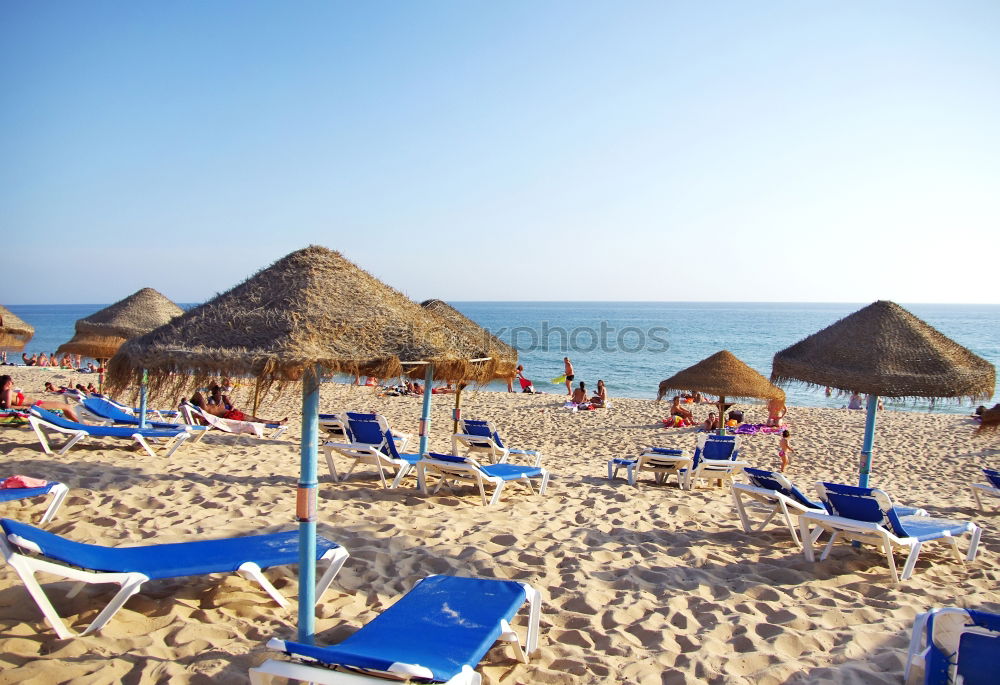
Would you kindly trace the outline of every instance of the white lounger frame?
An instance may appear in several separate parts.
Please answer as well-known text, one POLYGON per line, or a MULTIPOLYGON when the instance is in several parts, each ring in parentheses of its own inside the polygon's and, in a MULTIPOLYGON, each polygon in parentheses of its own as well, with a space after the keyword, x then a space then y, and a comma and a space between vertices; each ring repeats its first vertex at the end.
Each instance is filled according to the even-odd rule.
MULTIPOLYGON (((275 677, 325 685, 356 685, 376 683, 386 683, 388 679, 397 680, 402 676, 413 678, 431 678, 430 672, 410 664, 394 664, 384 678, 376 671, 359 672, 335 670, 318 662, 286 661, 269 659, 258 667, 249 669, 250 685, 271 685, 275 677)), ((501 621, 501 633, 497 641, 512 643, 520 661, 528 663, 530 656, 537 650, 540 625, 540 593, 527 583, 519 583, 524 587, 529 608, 528 624, 523 646, 516 632, 507 621, 501 621)), ((447 681, 444 685, 481 685, 482 676, 466 664, 460 673, 447 681)), ((278 651, 284 651, 284 641, 273 639, 267 643, 268 648, 278 651)))
POLYGON ((732 483, 732 489, 735 505, 745 532, 753 533, 762 531, 780 511, 789 532, 797 547, 802 548, 802 543, 797 532, 797 527, 791 515, 799 516, 808 512, 825 513, 825 509, 819 509, 808 507, 780 492, 742 483, 732 483), (744 497, 751 501, 760 503, 771 508, 765 519, 755 529, 752 525, 749 515, 743 500, 744 497))
MULTIPOLYGON (((458 456, 468 456, 474 453, 487 454, 490 463, 508 463, 511 455, 520 455, 533 460, 531 466, 540 468, 543 457, 541 450, 529 450, 500 446, 493 438, 471 434, 457 433, 452 435, 452 454, 458 456), (459 451, 461 447, 465 447, 465 454, 461 455, 459 451)), ((488 424, 492 429, 492 424, 488 424)))
POLYGON ((397 488, 405 477, 411 470, 413 465, 403 459, 394 459, 370 444, 364 443, 340 443, 328 442, 323 444, 323 449, 327 464, 331 474, 335 480, 346 481, 356 467, 360 464, 374 465, 378 471, 383 488, 397 488), (339 478, 333 457, 334 451, 354 460, 345 474, 339 478), (396 472, 391 484, 387 484, 386 475, 386 473, 396 472))
MULTIPOLYGON (((505 483, 510 482, 523 482, 534 495, 534 490, 531 484, 533 477, 523 476, 515 480, 508 481, 485 474, 478 463, 472 457, 464 457, 469 463, 462 463, 439 460, 425 457, 416 464, 418 486, 422 494, 427 495, 427 469, 439 476, 439 481, 431 494, 435 494, 446 484, 450 489, 460 481, 474 484, 478 487, 484 506, 492 506, 499 502, 505 483), (493 484, 496 488, 488 502, 485 491, 485 483, 493 484)), ((544 496, 550 476, 548 469, 541 468, 542 473, 539 494, 544 496)))
MULTIPOLYGON (((132 595, 136 594, 149 578, 144 574, 136 572, 97 572, 65 565, 27 554, 25 552, 41 553, 39 549, 33 542, 11 534, 9 540, 0 535, 0 549, 6 561, 14 568, 28 591, 60 639, 75 637, 76 633, 67 627, 54 607, 35 576, 40 571, 77 581, 76 586, 68 593, 67 598, 75 597, 86 584, 118 583, 120 589, 93 621, 79 636, 84 636, 98 631, 110 620, 132 595)), ((317 604, 350 554, 342 547, 338 546, 327 551, 320 560, 328 560, 329 565, 317 583, 315 596, 317 604)), ((280 606, 287 609, 290 604, 265 577, 260 566, 253 562, 245 562, 236 572, 245 578, 255 580, 280 606)))
MULTIPOLYGON (((90 435, 86 430, 65 428, 51 423, 33 414, 29 414, 29 423, 38 437, 44 452, 50 455, 54 453, 46 434, 46 430, 65 434, 69 436, 68 441, 58 450, 58 455, 62 456, 77 443, 90 435)), ((192 435, 190 431, 181 431, 177 436, 167 439, 163 447, 166 451, 163 456, 169 457, 192 435)), ((130 436, 151 456, 155 457, 159 456, 144 436, 137 431, 130 436)), ((94 436, 99 438, 104 436, 94 436)))
POLYGON ((1000 488, 996 488, 991 484, 972 484, 970 488, 976 502, 977 509, 981 511, 985 511, 981 499, 980 491, 988 495, 991 495, 995 497, 1000 497, 1000 488))
MULTIPOLYGON (((909 579, 915 567, 923 542, 913 538, 900 538, 880 524, 860 521, 823 513, 806 512, 799 516, 799 524, 805 559, 814 562, 814 544, 825 530, 832 533, 820 556, 821 561, 827 558, 834 542, 839 538, 877 546, 884 552, 894 583, 909 579), (898 572, 893 554, 895 548, 909 550, 901 576, 898 572)), ((940 539, 949 542, 956 560, 972 562, 975 558, 981 534, 981 527, 973 525, 968 553, 964 558, 959 550, 957 537, 949 536, 940 539)))

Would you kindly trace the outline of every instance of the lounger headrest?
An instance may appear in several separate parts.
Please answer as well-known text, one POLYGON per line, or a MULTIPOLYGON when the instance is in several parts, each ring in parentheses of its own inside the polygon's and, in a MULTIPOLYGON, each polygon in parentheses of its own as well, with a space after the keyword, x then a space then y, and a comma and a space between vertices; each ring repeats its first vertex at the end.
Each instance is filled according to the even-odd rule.
POLYGON ((442 461, 457 463, 468 463, 468 458, 460 456, 436 453, 428 452, 427 457, 429 458, 442 461))

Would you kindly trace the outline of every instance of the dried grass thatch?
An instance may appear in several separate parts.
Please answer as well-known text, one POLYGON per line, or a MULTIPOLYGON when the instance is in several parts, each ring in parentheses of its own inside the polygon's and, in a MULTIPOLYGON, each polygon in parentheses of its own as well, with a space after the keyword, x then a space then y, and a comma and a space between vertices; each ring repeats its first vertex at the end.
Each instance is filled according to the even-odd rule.
POLYGON ((323 375, 339 372, 389 378, 408 373, 422 377, 425 367, 412 362, 433 362, 435 380, 463 379, 481 383, 504 375, 508 362, 492 358, 480 362, 472 361, 489 357, 491 349, 482 335, 464 335, 437 315, 433 315, 330 249, 313 245, 288 255, 229 290, 153 332, 125 343, 109 364, 109 387, 115 392, 137 381, 143 368, 147 370, 152 394, 172 393, 219 376, 254 376, 263 392, 273 384, 299 380, 308 369, 318 368, 323 375))
POLYGON ((768 382, 766 378, 737 358, 727 350, 722 350, 665 380, 660 383, 657 397, 658 401, 671 391, 697 391, 731 399, 784 399, 785 395, 784 391, 768 382))
POLYGON ((793 380, 814 386, 828 386, 839 390, 895 398, 966 398, 977 400, 991 397, 995 388, 995 369, 992 364, 953 341, 897 304, 889 301, 877 301, 774 355, 771 377, 772 382, 785 384, 793 380))
POLYGON ((6 348, 20 351, 34 335, 34 328, 15 315, 3 306, 0 306, 0 348, 6 348))
MULTIPOLYGON (((517 351, 511 346, 504 342, 445 302, 437 299, 430 299, 420 303, 422 308, 444 319, 447 324, 456 328, 456 332, 461 335, 481 338, 484 345, 485 353, 497 362, 496 376, 507 379, 513 379, 516 373, 517 358, 517 351)), ((458 382, 468 379, 458 378, 446 379, 453 382, 458 382)))
POLYGON ((76 332, 72 339, 58 348, 57 354, 78 354, 98 359, 110 359, 126 340, 146 334, 183 314, 183 310, 159 292, 151 288, 144 288, 126 298, 76 322, 75 327, 76 332))

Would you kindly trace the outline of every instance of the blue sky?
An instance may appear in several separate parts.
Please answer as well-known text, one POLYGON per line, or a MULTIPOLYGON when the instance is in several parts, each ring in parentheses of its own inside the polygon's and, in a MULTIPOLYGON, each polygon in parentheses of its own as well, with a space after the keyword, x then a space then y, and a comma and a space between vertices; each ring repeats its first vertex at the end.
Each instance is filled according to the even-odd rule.
POLYGON ((1000 10, 998 2, 541 2, 252 2, 38 2, 10 0, 0 5, 0 212, 6 271, 0 303, 110 303, 150 285, 177 302, 201 302, 294 250, 313 243, 329 246, 416 300, 688 300, 995 303, 1000 190, 1000 10))

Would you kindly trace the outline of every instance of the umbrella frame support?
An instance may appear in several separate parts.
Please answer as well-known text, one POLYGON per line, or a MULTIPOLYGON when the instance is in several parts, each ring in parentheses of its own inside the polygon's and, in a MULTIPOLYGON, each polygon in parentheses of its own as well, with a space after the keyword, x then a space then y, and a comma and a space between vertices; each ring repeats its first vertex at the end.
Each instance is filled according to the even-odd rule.
POLYGON ((866 410, 866 421, 862 447, 861 452, 861 460, 859 472, 859 486, 867 489, 871 471, 873 446, 879 397, 870 393, 868 396, 868 404, 866 410))
POLYGON ((303 379, 301 446, 301 468, 296 501, 296 518, 299 524, 299 573, 298 642, 312 645, 315 628, 316 534, 318 480, 317 475, 319 393, 320 368, 306 369, 303 379))

